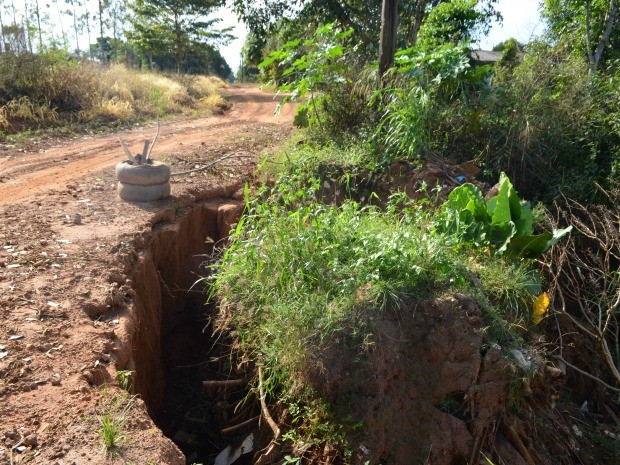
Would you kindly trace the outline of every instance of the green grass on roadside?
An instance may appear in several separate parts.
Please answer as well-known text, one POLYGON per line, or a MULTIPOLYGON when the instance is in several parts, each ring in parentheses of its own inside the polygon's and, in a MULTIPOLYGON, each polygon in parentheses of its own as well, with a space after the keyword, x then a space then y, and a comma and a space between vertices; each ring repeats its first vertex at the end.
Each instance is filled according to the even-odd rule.
MULTIPOLYGON (((245 355, 263 367, 265 389, 278 399, 307 399, 306 406, 316 402, 309 381, 314 362, 336 341, 345 339, 356 344, 362 354, 370 336, 366 323, 370 314, 396 310, 428 298, 450 295, 455 292, 469 293, 477 299, 485 310, 489 335, 503 345, 519 344, 521 327, 527 325, 531 305, 535 296, 532 289, 539 287, 538 279, 525 262, 519 266, 503 258, 493 256, 487 252, 449 246, 449 239, 433 228, 434 214, 429 204, 412 202, 401 195, 395 195, 384 209, 347 200, 339 206, 321 204, 317 197, 321 182, 312 172, 334 148, 323 148, 317 151, 304 147, 289 156, 276 184, 261 191, 234 232, 231 245, 225 254, 215 279, 215 288, 222 304, 220 327, 236 331, 245 355)), ((305 411, 307 422, 326 416, 310 409, 305 411)), ((338 157, 346 157, 347 153, 339 153, 338 157)))
POLYGON ((127 438, 126 423, 129 418, 130 413, 135 404, 135 396, 130 396, 124 393, 110 398, 104 398, 98 408, 98 412, 96 416, 97 423, 96 432, 100 436, 103 443, 103 449, 106 455, 117 456, 122 455, 121 446, 127 442, 127 438))

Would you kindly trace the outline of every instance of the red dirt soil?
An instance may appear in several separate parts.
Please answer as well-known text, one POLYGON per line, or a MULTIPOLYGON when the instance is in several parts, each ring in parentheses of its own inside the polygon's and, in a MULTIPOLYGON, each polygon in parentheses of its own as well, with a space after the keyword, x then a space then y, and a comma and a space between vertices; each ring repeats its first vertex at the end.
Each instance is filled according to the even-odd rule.
POLYGON ((125 157, 116 138, 120 135, 133 152, 140 151, 144 140, 155 135, 155 124, 115 134, 80 138, 71 143, 29 145, 27 149, 0 145, 0 465, 12 463, 55 463, 59 464, 108 463, 173 464, 186 462, 176 446, 156 428, 145 408, 157 409, 164 388, 156 382, 159 369, 150 363, 161 356, 159 334, 166 309, 176 298, 167 286, 185 287, 194 279, 176 265, 210 249, 209 240, 222 238, 240 213, 243 184, 253 178, 258 156, 274 147, 290 133, 293 110, 287 106, 275 117, 273 96, 250 86, 233 86, 225 92, 233 108, 224 115, 162 123, 159 139, 152 156, 171 165, 173 172, 191 169, 233 152, 251 157, 229 159, 209 170, 172 178, 172 196, 165 200, 146 203, 124 203, 115 192, 114 166, 125 157), (125 427, 127 437, 115 454, 105 454, 96 416, 115 411, 111 403, 124 395, 113 381, 117 370, 138 370, 134 384, 142 398, 136 399, 125 427))

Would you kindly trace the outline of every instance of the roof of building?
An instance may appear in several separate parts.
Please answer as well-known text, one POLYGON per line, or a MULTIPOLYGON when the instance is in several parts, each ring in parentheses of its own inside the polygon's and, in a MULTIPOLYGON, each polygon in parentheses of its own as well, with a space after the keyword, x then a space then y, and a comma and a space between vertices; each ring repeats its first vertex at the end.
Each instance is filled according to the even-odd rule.
POLYGON ((499 60, 502 55, 501 51, 476 50, 472 50, 470 53, 471 58, 477 62, 488 63, 493 63, 499 60))

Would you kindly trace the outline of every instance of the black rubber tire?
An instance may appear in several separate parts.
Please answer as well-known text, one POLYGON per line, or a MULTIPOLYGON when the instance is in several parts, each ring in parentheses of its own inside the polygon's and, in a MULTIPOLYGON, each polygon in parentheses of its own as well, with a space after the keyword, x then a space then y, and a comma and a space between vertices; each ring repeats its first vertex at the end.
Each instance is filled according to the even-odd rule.
POLYGON ((122 183, 126 184, 146 186, 163 184, 169 181, 171 172, 170 167, 162 162, 155 161, 151 164, 136 165, 126 160, 117 164, 115 171, 117 179, 122 183))
POLYGON ((169 196, 171 188, 169 181, 162 184, 148 185, 141 185, 127 184, 119 182, 117 186, 117 191, 122 200, 142 202, 163 199, 169 196))

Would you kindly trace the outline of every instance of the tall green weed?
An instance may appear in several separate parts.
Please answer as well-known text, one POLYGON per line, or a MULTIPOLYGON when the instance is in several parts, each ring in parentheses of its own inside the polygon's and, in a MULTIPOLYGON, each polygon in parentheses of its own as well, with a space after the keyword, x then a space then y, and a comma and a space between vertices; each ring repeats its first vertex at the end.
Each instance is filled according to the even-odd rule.
POLYGON ((244 354, 263 367, 263 384, 270 393, 280 398, 314 399, 311 379, 320 357, 338 340, 346 340, 364 356, 364 349, 372 342, 367 319, 384 313, 405 311, 424 299, 460 292, 472 294, 483 305, 491 338, 503 345, 520 344, 521 329, 529 324, 532 305, 541 288, 541 281, 526 258, 518 263, 488 254, 484 249, 454 247, 451 236, 434 227, 436 219, 423 203, 414 203, 402 195, 395 195, 383 210, 347 199, 339 205, 326 205, 320 201, 321 179, 310 176, 303 162, 309 155, 299 155, 295 164, 287 166, 273 187, 265 188, 253 202, 248 199, 248 211, 233 233, 230 247, 226 250, 214 276, 214 292, 221 298, 220 329, 234 330, 244 354))
POLYGON ((617 128, 618 106, 613 103, 620 99, 619 70, 588 78, 588 64, 580 58, 542 43, 532 43, 528 47, 520 64, 509 63, 496 65, 491 79, 483 80, 473 92, 468 91, 462 97, 442 105, 436 115, 431 136, 431 148, 458 162, 474 160, 485 169, 490 180, 504 170, 527 197, 549 201, 561 194, 584 201, 592 200, 596 192, 596 183, 607 185, 613 181, 617 169, 620 149, 620 133, 617 128))

